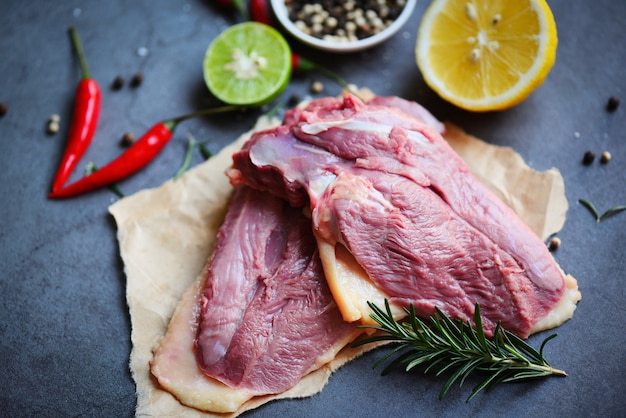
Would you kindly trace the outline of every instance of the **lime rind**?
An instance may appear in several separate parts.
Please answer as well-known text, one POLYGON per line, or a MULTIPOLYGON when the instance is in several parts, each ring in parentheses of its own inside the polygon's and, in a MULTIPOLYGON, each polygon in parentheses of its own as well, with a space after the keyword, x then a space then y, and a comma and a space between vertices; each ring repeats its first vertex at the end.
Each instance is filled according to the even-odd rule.
POLYGON ((206 85, 215 97, 228 104, 254 106, 263 104, 271 101, 283 91, 289 81, 291 74, 291 51, 289 45, 280 33, 274 29, 266 25, 254 22, 247 22, 234 25, 224 31, 211 43, 206 52, 203 64, 203 72, 206 85))

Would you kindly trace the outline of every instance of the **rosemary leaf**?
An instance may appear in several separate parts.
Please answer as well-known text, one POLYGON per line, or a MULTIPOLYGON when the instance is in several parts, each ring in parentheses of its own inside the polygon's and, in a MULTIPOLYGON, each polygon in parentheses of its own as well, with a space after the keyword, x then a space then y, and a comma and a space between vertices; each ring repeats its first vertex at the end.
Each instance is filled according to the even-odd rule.
POLYGON ((370 316, 377 325, 364 325, 358 327, 376 330, 377 333, 354 343, 353 347, 383 341, 394 341, 397 345, 375 362, 373 369, 386 364, 382 372, 383 376, 401 365, 407 372, 419 366, 423 367, 425 373, 433 373, 437 376, 449 375, 440 392, 440 399, 446 396, 455 384, 462 387, 467 377, 479 371, 487 377, 476 385, 467 399, 467 403, 482 391, 487 391, 498 384, 553 376, 567 376, 564 371, 552 368, 543 356, 543 350, 547 342, 557 336, 554 334, 546 338, 538 351, 517 336, 497 325, 493 337, 489 338, 485 336, 480 315, 480 307, 476 303, 474 315, 474 327, 469 321, 453 320, 437 308, 437 313, 428 319, 429 326, 417 317, 413 305, 404 310, 408 318, 401 322, 394 319, 388 300, 385 300, 385 310, 368 301, 372 312, 370 316))
POLYGON ((626 210, 626 206, 620 205, 619 206, 615 206, 606 210, 599 218, 598 222, 603 220, 609 217, 626 210))
POLYGON ((189 168, 191 164, 192 159, 193 151, 197 144, 197 142, 191 133, 188 138, 188 143, 187 148, 184 159, 182 164, 175 174, 173 179, 175 180, 179 179, 189 168))
POLYGON ((579 199, 579 203, 586 207, 594 216, 596 220, 596 224, 607 218, 615 215, 621 212, 626 211, 626 205, 620 205, 614 206, 608 209, 600 215, 598 211, 594 205, 590 202, 583 199, 579 199))
POLYGON ((198 147, 201 154, 205 160, 207 160, 213 156, 213 154, 206 146, 206 145, 208 142, 209 141, 206 141, 198 143, 198 147))
POLYGON ((584 199, 578 199, 579 203, 588 209, 593 215, 597 223, 598 221, 599 223, 599 218, 600 218, 597 210, 594 205, 590 202, 584 199))

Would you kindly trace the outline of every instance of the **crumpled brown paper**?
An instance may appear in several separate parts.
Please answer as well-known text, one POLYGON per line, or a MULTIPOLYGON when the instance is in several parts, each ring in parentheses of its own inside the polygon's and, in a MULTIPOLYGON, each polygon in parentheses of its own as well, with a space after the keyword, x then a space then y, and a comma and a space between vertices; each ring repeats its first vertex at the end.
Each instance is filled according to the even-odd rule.
MULTIPOLYGON (((179 299, 187 287, 194 281, 206 262, 225 212, 232 188, 223 172, 231 165, 231 156, 249 136, 248 132, 208 161, 187 172, 180 179, 168 181, 158 188, 142 191, 118 201, 108 209, 118 224, 118 241, 127 279, 127 301, 130 313, 132 350, 130 358, 130 366, 137 389, 137 415, 160 416, 208 416, 194 409, 183 406, 172 395, 162 390, 151 376, 149 367, 152 351, 164 334, 179 299)), ((451 124, 447 124, 446 138, 477 176, 518 213, 523 220, 543 239, 559 231, 563 226, 568 206, 562 177, 556 168, 539 173, 528 167, 519 155, 509 148, 490 145, 466 134, 451 124)), ((310 376, 302 390, 283 394, 287 396, 308 396, 322 389, 332 371, 331 367, 323 369, 317 376, 310 376)), ((335 363, 335 368, 354 357, 358 352, 348 348, 335 363)), ((259 129, 276 123, 261 117, 255 129, 259 129)), ((262 398, 246 406, 251 409, 272 398, 262 398)))

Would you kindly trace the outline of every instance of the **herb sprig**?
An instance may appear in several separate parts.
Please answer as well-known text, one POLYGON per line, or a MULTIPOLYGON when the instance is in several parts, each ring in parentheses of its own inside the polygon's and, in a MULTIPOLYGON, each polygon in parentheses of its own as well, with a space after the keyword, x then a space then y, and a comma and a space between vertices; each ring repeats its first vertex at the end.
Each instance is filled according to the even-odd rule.
POLYGON ((174 180, 179 179, 190 167, 192 162, 193 152, 195 148, 198 148, 201 154, 205 160, 211 158, 212 154, 208 149, 206 145, 209 141, 198 142, 191 134, 188 137, 188 141, 187 148, 182 164, 173 176, 174 180))
POLYGON ((373 313, 369 316, 379 325, 364 325, 359 327, 373 329, 380 332, 353 344, 354 347, 382 341, 390 341, 398 343, 392 350, 376 361, 372 368, 376 368, 389 360, 382 372, 383 376, 398 366, 403 366, 407 372, 419 366, 424 366, 424 373, 433 372, 438 376, 447 373, 452 373, 441 390, 439 399, 443 399, 457 381, 460 388, 468 376, 474 372, 482 372, 488 376, 480 383, 474 387, 466 402, 471 401, 481 390, 488 390, 498 384, 551 376, 567 376, 564 371, 552 368, 543 356, 543 348, 556 334, 551 335, 544 340, 538 352, 517 336, 497 325, 493 337, 486 338, 483 330, 479 304, 475 306, 474 320, 475 329, 470 323, 451 319, 437 308, 437 315, 430 316, 430 326, 418 318, 412 305, 403 311, 408 315, 407 321, 395 321, 388 302, 385 299, 385 310, 368 301, 373 313))
POLYGON ((601 214, 599 212, 594 205, 590 202, 584 199, 578 199, 579 203, 585 207, 594 215, 597 224, 598 223, 607 218, 623 211, 626 211, 626 205, 619 205, 611 207, 601 214))

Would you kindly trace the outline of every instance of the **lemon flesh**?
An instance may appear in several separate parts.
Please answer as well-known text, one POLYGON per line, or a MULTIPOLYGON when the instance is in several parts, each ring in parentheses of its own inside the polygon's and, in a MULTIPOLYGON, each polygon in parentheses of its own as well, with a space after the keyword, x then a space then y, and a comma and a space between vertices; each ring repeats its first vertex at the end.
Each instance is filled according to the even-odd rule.
POLYGON ((203 73, 206 85, 214 96, 226 103, 233 105, 260 105, 271 101, 283 91, 289 80, 291 73, 291 52, 288 44, 281 34, 274 29, 266 25, 254 22, 246 22, 229 27, 210 43, 205 55, 203 65, 203 73))
POLYGON ((554 18, 545 0, 434 0, 425 13, 420 24, 416 48, 417 63, 426 83, 444 99, 464 109, 475 111, 502 110, 520 103, 542 83, 554 64, 558 40, 554 18))

